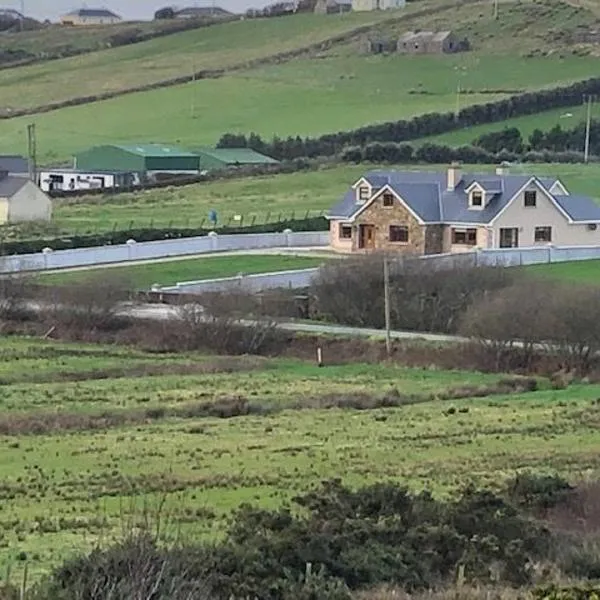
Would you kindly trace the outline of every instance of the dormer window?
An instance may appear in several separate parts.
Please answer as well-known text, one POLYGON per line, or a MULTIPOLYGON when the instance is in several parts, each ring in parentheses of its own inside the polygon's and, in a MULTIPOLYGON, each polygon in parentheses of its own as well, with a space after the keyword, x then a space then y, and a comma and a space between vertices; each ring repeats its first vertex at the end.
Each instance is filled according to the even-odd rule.
POLYGON ((483 206, 483 194, 480 190, 476 190, 472 192, 471 193, 471 199, 470 203, 471 207, 478 208, 484 207, 483 206))
POLYGON ((358 189, 358 200, 362 202, 367 201, 370 197, 370 188, 367 186, 360 186, 358 189))

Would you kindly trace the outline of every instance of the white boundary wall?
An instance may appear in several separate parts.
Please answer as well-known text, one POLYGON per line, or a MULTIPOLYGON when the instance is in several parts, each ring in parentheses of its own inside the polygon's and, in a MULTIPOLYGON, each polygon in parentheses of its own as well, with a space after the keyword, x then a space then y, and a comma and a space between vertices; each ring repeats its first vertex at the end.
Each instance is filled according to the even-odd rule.
POLYGON ((0 273, 51 270, 119 263, 175 257, 231 250, 248 250, 265 248, 310 247, 326 247, 329 243, 329 232, 294 232, 287 230, 281 233, 220 235, 213 233, 206 236, 138 243, 131 239, 126 244, 54 251, 48 248, 39 253, 7 256, 0 256, 0 273))

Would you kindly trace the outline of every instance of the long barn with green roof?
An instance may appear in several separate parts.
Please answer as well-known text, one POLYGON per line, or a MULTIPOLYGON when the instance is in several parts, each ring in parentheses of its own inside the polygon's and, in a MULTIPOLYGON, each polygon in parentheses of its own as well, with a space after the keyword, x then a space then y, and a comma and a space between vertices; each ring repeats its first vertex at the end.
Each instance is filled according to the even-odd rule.
POLYGON ((142 144, 114 145, 99 145, 74 155, 74 169, 93 172, 98 171, 131 172, 150 176, 155 173, 198 173, 200 159, 198 154, 173 145, 150 143, 142 144))

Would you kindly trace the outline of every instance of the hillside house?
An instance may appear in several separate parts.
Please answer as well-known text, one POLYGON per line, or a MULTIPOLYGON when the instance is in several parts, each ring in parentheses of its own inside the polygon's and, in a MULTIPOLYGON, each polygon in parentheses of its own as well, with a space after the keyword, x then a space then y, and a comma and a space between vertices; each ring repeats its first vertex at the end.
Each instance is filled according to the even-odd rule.
POLYGON ((397 9, 405 7, 406 3, 406 0, 352 0, 352 10, 360 12, 365 11, 387 10, 392 9, 397 9))
POLYGON ((0 224, 16 223, 30 221, 50 221, 52 214, 52 203, 50 199, 36 184, 27 177, 12 175, 5 171, 0 171, 0 224))
POLYGON ((419 255, 469 251, 474 249, 530 247, 541 245, 600 245, 600 208, 591 198, 570 194, 562 182, 555 178, 509 173, 506 167, 499 167, 495 173, 463 173, 459 165, 453 164, 444 172, 376 171, 368 173, 355 182, 344 196, 329 212, 331 249, 343 252, 394 251, 419 255))
POLYGON ((63 25, 74 26, 86 26, 109 25, 118 23, 122 21, 122 17, 107 9, 82 8, 62 16, 60 20, 63 25))
POLYGON ((398 40, 397 48, 399 53, 414 54, 434 54, 453 53, 468 50, 469 46, 468 40, 464 39, 459 39, 453 32, 449 31, 431 32, 433 31, 422 31, 418 32, 408 32, 402 35, 398 40))
POLYGON ((173 16, 177 19, 189 19, 212 18, 227 18, 233 16, 233 13, 222 8, 222 7, 212 5, 210 6, 197 7, 199 6, 188 7, 175 11, 173 16))
POLYGON ((352 9, 352 0, 317 0, 316 5, 315 3, 314 13, 319 14, 332 14, 350 12, 352 9))

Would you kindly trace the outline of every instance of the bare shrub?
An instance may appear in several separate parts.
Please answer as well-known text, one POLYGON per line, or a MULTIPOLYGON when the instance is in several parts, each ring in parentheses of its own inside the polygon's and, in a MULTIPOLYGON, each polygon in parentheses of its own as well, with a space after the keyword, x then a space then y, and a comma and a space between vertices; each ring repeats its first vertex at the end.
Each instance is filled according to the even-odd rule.
MULTIPOLYGON (((513 275, 505 269, 486 267, 475 267, 468 264, 437 267, 431 262, 415 258, 388 257, 390 264, 390 299, 392 328, 453 333, 457 330, 459 319, 468 306, 487 291, 505 287, 513 282, 513 275)), ((318 313, 330 320, 351 325, 377 327, 384 327, 383 255, 374 254, 335 262, 327 265, 321 270, 312 289, 316 299, 318 313)))
MULTIPOLYGON (((483 300, 472 305, 463 316, 460 332, 474 339, 484 348, 494 354, 497 369, 514 367, 515 356, 520 362, 522 367, 529 370, 541 352, 559 358, 561 370, 577 369, 581 372, 589 372, 600 349, 600 289, 582 286, 571 287, 550 281, 522 279, 510 287, 487 294, 483 300)), ((564 377, 556 378, 557 386, 564 387, 564 377)))
POLYGON ((111 273, 97 278, 91 278, 77 284, 48 288, 41 296, 39 300, 45 319, 52 325, 61 324, 75 331, 84 336, 92 330, 111 331, 123 328, 130 320, 120 312, 120 304, 128 299, 130 295, 130 284, 122 277, 111 273))
POLYGON ((32 285, 29 277, 22 275, 5 275, 0 277, 0 319, 12 320, 17 321, 27 320, 30 316, 31 312, 28 302, 32 295, 32 285))
POLYGON ((595 286, 561 286, 553 298, 552 307, 554 314, 555 329, 552 333, 552 338, 558 350, 564 358, 566 367, 580 370, 586 372, 590 369, 595 358, 600 351, 600 289, 595 286))
POLYGON ((551 303, 557 286, 550 282, 533 280, 529 282, 521 281, 507 288, 486 295, 481 302, 475 303, 464 314, 459 332, 464 335, 474 338, 480 345, 494 352, 498 368, 501 369, 509 351, 517 351, 523 364, 527 368, 531 365, 534 357, 541 346, 551 338, 555 327, 554 312, 545 308, 551 303))
POLYGON ((195 350, 201 349, 229 355, 277 353, 287 344, 288 335, 278 330, 275 322, 268 318, 256 318, 244 321, 239 316, 228 313, 224 309, 220 315, 211 315, 201 306, 197 304, 188 304, 178 308, 179 323, 178 334, 179 342, 184 349, 195 350))

